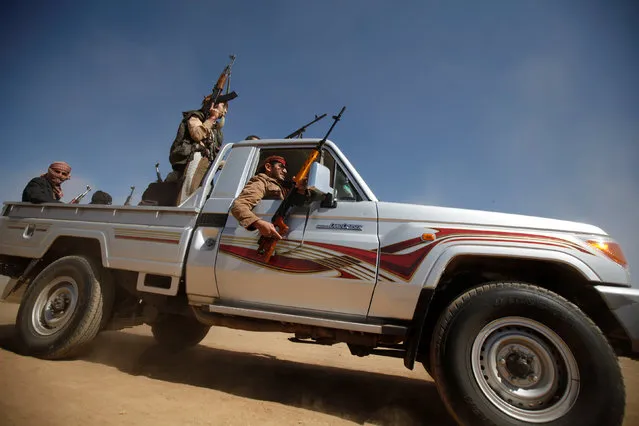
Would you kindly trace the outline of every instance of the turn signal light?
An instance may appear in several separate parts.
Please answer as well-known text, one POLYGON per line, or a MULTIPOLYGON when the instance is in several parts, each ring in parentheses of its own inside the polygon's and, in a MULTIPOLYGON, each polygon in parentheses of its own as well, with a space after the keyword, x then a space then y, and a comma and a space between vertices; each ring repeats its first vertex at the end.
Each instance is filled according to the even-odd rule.
POLYGON ((623 267, 629 266, 625 257, 619 244, 611 241, 606 241, 588 240, 587 243, 592 247, 598 250, 604 254, 609 258, 623 267))

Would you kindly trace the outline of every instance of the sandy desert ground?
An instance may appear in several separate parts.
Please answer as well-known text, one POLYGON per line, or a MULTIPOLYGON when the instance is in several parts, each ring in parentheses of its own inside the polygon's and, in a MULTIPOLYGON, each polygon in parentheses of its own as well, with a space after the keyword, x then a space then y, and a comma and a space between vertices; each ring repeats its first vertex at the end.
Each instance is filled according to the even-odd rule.
MULTIPOLYGON (((0 426, 61 425, 137 425, 141 426, 184 425, 408 425, 451 426, 455 424, 446 411, 428 374, 419 365, 412 371, 406 370, 400 359, 372 356, 361 358, 351 356, 344 344, 330 347, 290 342, 287 335, 276 333, 253 333, 213 327, 201 345, 178 354, 159 352, 147 326, 100 334, 88 352, 77 359, 66 361, 45 361, 15 354, 13 342, 13 325, 18 305, 0 304, 0 426)), ((639 425, 639 362, 621 359, 627 390, 626 426, 639 425)))

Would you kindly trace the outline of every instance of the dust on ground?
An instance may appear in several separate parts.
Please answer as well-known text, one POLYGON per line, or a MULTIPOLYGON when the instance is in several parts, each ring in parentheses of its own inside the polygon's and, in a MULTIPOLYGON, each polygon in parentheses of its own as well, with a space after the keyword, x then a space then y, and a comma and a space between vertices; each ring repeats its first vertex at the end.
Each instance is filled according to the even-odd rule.
MULTIPOLYGON (((289 342, 286 333, 254 333, 214 327, 198 347, 174 355, 158 349, 147 326, 100 334, 85 354, 71 361, 46 361, 19 355, 13 351, 14 322, 18 305, 0 304, 0 425, 135 425, 145 426, 178 425, 409 425, 455 426, 442 403, 432 380, 420 365, 412 371, 405 369, 401 359, 372 356, 361 358, 352 356, 343 343, 331 347, 289 342)), ((625 426, 639 425, 639 362, 621 359, 626 384, 627 400, 625 426)))

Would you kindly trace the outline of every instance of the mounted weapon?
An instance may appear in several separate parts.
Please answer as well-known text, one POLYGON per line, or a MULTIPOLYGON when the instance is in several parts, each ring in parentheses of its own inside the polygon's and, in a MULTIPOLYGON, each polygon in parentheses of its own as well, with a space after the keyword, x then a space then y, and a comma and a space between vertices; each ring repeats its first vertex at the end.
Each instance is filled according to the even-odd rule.
POLYGON ((315 119, 294 131, 283 139, 302 138, 303 134, 309 126, 319 121, 324 118, 327 114, 323 114, 320 116, 315 115, 315 119))

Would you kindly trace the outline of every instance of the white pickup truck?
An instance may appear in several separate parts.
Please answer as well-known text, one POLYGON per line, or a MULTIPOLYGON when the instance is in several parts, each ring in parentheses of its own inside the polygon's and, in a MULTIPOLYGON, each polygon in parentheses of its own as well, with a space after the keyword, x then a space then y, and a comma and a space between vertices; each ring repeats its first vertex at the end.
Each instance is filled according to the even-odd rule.
MULTIPOLYGON (((334 143, 326 141, 320 163, 315 163, 308 184, 326 194, 323 200, 295 208, 289 219, 290 232, 278 243, 275 256, 266 264, 257 254, 258 231, 246 231, 228 210, 263 158, 276 154, 286 157, 290 171, 296 171, 319 141, 314 139, 245 141, 224 146, 199 189, 181 205, 173 207, 5 203, 0 220, 0 273, 11 278, 0 295, 2 301, 21 303, 15 327, 26 353, 49 359, 69 357, 88 344, 102 330, 113 330, 148 323, 158 343, 177 350, 198 344, 212 326, 296 334, 294 339, 321 344, 346 343, 354 356, 385 355, 403 358, 406 367, 412 369, 416 360, 431 374, 451 415, 462 425, 621 425, 625 408, 625 388, 616 356, 639 357, 639 291, 631 287, 628 266, 620 247, 601 229, 587 224, 491 212, 380 202, 334 143)), ((268 221, 281 201, 264 199, 253 211, 268 221)))

